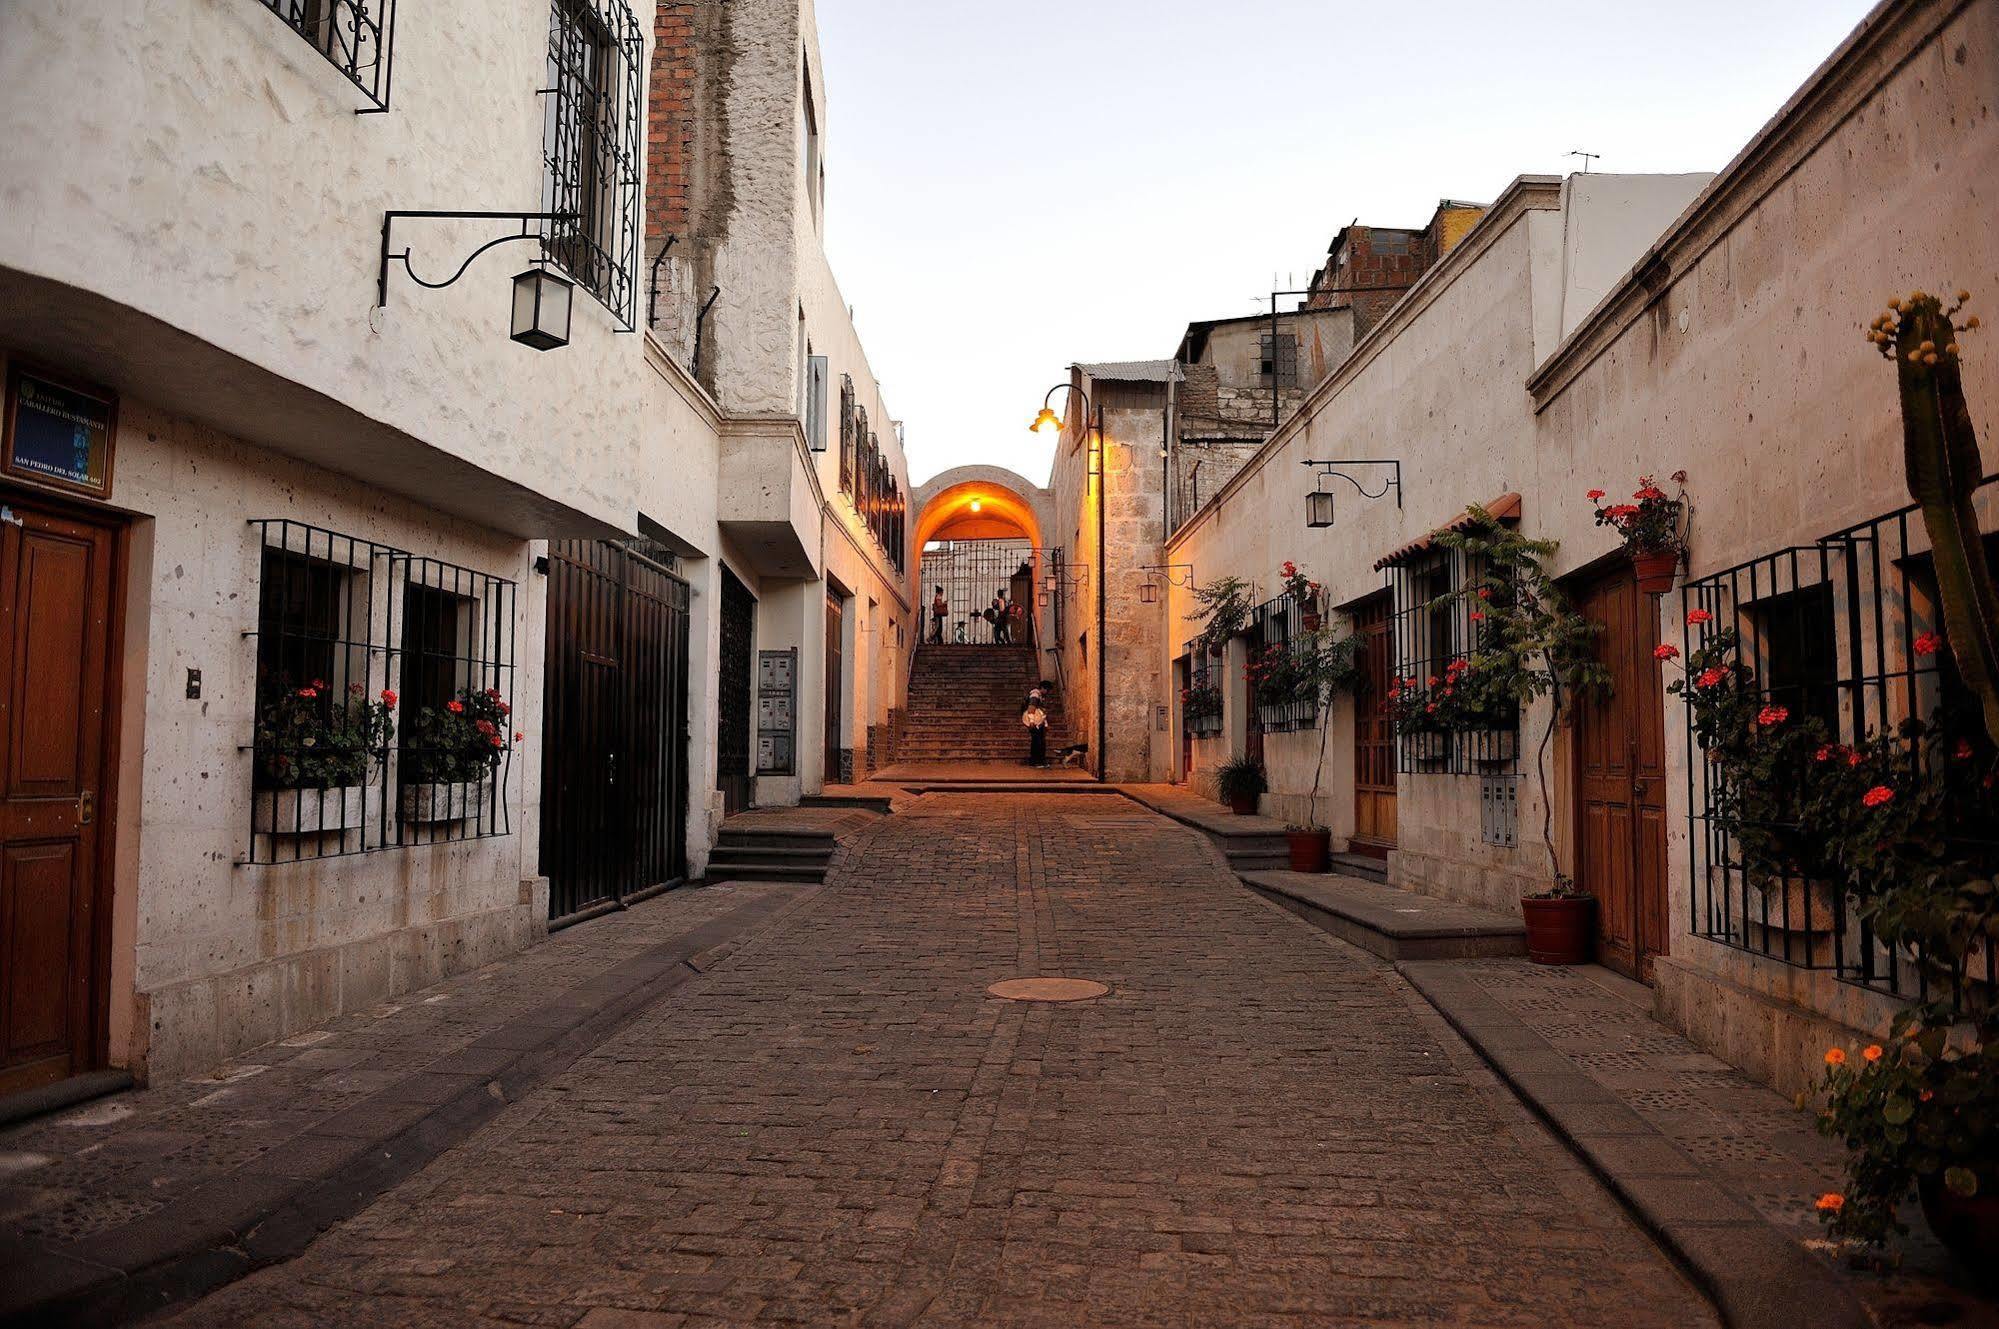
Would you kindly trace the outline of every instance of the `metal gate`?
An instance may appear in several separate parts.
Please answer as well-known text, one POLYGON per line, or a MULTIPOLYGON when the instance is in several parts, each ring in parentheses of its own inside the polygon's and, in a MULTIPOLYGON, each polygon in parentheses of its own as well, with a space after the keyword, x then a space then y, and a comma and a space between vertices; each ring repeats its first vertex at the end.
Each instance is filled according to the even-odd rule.
POLYGON ((551 921, 573 921, 624 897, 677 881, 686 875, 688 589, 665 562, 672 556, 640 546, 578 540, 555 542, 549 552, 544 741, 542 759, 541 872, 548 877, 551 921))
MULTIPOLYGON (((994 629, 982 617, 996 596, 1004 595, 1009 604, 1019 603, 1022 618, 1031 624, 1034 606, 1032 602, 1042 551, 1025 540, 967 540, 939 542, 921 551, 921 598, 928 641, 938 630, 930 608, 937 589, 943 588, 948 610, 943 629, 943 641, 982 644, 994 641, 994 629)), ((1017 644, 1026 638, 1018 627, 1013 634, 1017 644)))
POLYGON ((718 679, 717 756, 717 789, 724 794, 724 815, 741 811, 750 804, 752 728, 751 717, 755 598, 726 567, 721 570, 720 667, 718 679))

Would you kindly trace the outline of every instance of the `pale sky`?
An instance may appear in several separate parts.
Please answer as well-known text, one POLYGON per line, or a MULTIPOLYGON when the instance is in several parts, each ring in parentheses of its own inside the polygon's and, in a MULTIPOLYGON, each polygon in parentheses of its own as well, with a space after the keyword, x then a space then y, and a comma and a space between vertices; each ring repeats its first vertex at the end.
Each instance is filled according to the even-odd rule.
POLYGON ((1046 481, 1050 450, 1026 429, 1044 394, 1071 362, 1170 357, 1188 321, 1251 313, 1271 289, 1303 286, 1342 224, 1421 226, 1442 197, 1488 202, 1516 175, 1576 170, 1574 148, 1601 154, 1595 170, 1632 172, 1719 170, 1871 9, 1870 0, 1434 0, 1419 5, 1371 0, 817 0, 828 87, 827 148, 828 250, 892 412, 905 422, 913 481, 970 461, 1010 466, 1037 483, 1046 481))

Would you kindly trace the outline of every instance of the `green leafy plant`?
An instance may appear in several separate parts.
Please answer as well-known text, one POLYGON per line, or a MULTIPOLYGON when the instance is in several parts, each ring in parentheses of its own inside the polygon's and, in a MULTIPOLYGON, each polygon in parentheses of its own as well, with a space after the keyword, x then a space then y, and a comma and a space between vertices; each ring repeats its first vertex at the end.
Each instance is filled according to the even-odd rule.
POLYGON ((1224 577, 1205 585, 1195 585, 1189 590, 1196 605, 1189 617, 1203 625, 1196 639, 1198 647, 1212 654, 1219 654, 1229 640, 1244 631, 1249 622, 1253 609, 1249 584, 1241 578, 1224 577))
POLYGON ((1217 769, 1216 776, 1219 792, 1223 801, 1232 803, 1241 800, 1253 800, 1267 791, 1267 782, 1265 773, 1261 765, 1244 755, 1232 759, 1217 769))
POLYGON ((1476 602, 1471 611, 1479 629, 1477 647, 1466 656, 1458 689, 1468 695, 1467 704, 1490 714, 1508 702, 1517 710, 1544 696, 1550 703, 1547 724, 1536 752, 1536 771, 1543 812, 1542 834, 1553 877, 1552 896, 1586 895, 1564 870, 1552 831, 1553 806, 1548 787, 1547 753, 1554 734, 1577 699, 1609 692, 1610 674, 1597 658, 1594 646, 1600 629, 1572 607, 1546 567, 1558 548, 1557 542, 1529 538, 1495 520, 1485 509, 1473 506, 1466 529, 1438 533, 1438 543, 1461 552, 1469 566, 1479 569, 1478 577, 1455 594, 1476 602))
POLYGON ((1890 299, 1887 310, 1870 324, 1866 338, 1896 365, 1903 426, 1905 473, 1911 499, 1919 505, 1930 543, 1946 632, 1961 676, 1980 703, 1987 739, 1999 745, 1999 592, 1986 559, 1974 498, 1983 478, 1983 462, 1961 380, 1960 334, 1979 328, 1977 315, 1956 321, 1970 295, 1962 290, 1948 309, 1938 296, 1917 290, 1906 300, 1890 299))
POLYGON ((403 784, 459 783, 485 779, 523 736, 509 728, 510 708, 496 688, 461 690, 442 707, 421 707, 412 719, 401 757, 400 771, 403 784))
POLYGON ((366 700, 364 685, 353 683, 339 696, 321 679, 302 686, 283 685, 259 707, 254 732, 257 784, 265 789, 327 789, 365 784, 371 767, 381 764, 394 731, 395 692, 383 691, 375 701, 366 700))
POLYGON ((1832 1234, 1877 1246, 1905 1229, 1896 1212, 1914 1189, 1937 1185, 1962 1198, 1999 1193, 1999 1022, 1989 1016, 1967 1023, 1945 1003, 1934 1003, 1898 1014, 1887 1043, 1864 1047, 1857 1065, 1841 1047, 1829 1048, 1821 1088, 1826 1103, 1817 1123, 1821 1134, 1843 1141, 1848 1151, 1846 1188, 1819 1196, 1816 1208, 1832 1234))
POLYGON ((1284 592, 1303 610, 1308 612, 1315 611, 1322 586, 1308 577, 1295 562, 1288 560, 1281 565, 1281 576, 1284 592))

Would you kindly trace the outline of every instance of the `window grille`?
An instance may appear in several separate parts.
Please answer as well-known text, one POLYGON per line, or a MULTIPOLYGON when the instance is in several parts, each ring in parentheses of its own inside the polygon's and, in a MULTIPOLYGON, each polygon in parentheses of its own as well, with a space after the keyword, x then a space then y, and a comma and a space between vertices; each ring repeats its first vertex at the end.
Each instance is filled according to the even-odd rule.
POLYGON ((840 491, 851 493, 853 486, 853 467, 856 454, 859 420, 853 381, 850 375, 843 374, 840 395, 840 491))
POLYGON ((1196 705, 1190 705, 1191 697, 1183 698, 1182 709, 1183 728, 1194 737, 1210 737, 1222 733, 1224 718, 1216 669, 1212 666, 1212 659, 1198 640, 1189 640, 1184 644, 1186 673, 1189 694, 1195 694, 1211 690, 1215 693, 1212 708, 1204 710, 1196 705))
POLYGON ((543 134, 544 175, 543 210, 558 219, 543 222, 543 252, 611 311, 623 331, 635 328, 639 237, 639 167, 643 112, 644 43, 639 26, 623 0, 551 0, 543 134))
MULTIPOLYGON (((1309 641, 1302 628, 1302 607, 1287 593, 1265 602, 1255 610, 1256 640, 1264 652, 1275 648, 1292 654, 1309 641)), ((1270 705, 1257 701, 1257 707, 1262 729, 1266 732, 1292 732, 1314 728, 1318 719, 1318 707, 1313 699, 1305 698, 1270 705)))
POLYGON ((247 863, 273 863, 357 853, 380 846, 387 821, 387 772, 390 731, 380 693, 394 687, 393 661, 386 643, 391 610, 385 588, 389 547, 290 520, 253 521, 259 533, 261 569, 255 630, 255 682, 252 705, 252 813, 247 863))
POLYGON ((816 453, 827 449, 828 357, 813 355, 807 359, 806 404, 805 428, 810 450, 816 453))
POLYGON ((358 89, 370 104, 363 114, 389 110, 396 0, 287 0, 260 0, 263 4, 358 89))
POLYGON ((900 572, 906 570, 906 502, 876 434, 868 428, 866 409, 853 407, 855 454, 850 478, 847 464, 846 405, 851 399, 851 379, 843 385, 842 485, 852 498, 856 512, 875 538, 892 567, 900 572))
POLYGON ((259 534, 261 566, 255 640, 256 666, 252 724, 252 812, 247 863, 268 864, 354 854, 418 843, 509 833, 506 789, 515 733, 497 723, 511 711, 516 587, 506 580, 289 519, 253 520, 259 534))
MULTIPOLYGON (((1709 634, 1733 627, 1741 637, 1738 655, 1763 699, 1800 717, 1817 716, 1839 744, 1855 744, 1873 735, 1902 733, 1905 721, 1943 722, 1946 734, 1961 733, 1982 753, 1984 741, 1947 646, 1927 655, 1917 648, 1918 637, 1944 631, 1927 535, 1918 509, 1913 505, 1799 546, 1781 548, 1685 585, 1681 608, 1713 615, 1711 623, 1685 625, 1681 650, 1690 654, 1709 634)), ((1689 708, 1683 707, 1688 727, 1687 801, 1689 821, 1690 927, 1694 934, 1797 968, 1831 971, 1845 981, 1898 998, 1921 1000, 1931 995, 1920 954, 1882 944, 1860 918, 1843 891, 1793 872, 1758 888, 1748 880, 1730 837, 1714 821, 1715 800, 1726 792, 1722 774, 1700 756, 1689 708)), ((1999 866, 1999 831, 1987 817, 1938 827, 1947 845, 1992 869, 1999 866)), ((1989 476, 1975 499, 1986 531, 1999 527, 1999 483, 1989 476)), ((1992 947, 1975 956, 1967 978, 1989 991, 1998 979, 1992 947)), ((1903 742, 1912 765, 1929 759, 1922 743, 1905 735, 1903 742)), ((1987 559, 1999 570, 1999 534, 1987 537, 1987 559)))
POLYGON ((398 843, 409 845, 510 834, 507 792, 517 732, 511 715, 515 664, 516 583, 444 561, 397 551, 390 555, 390 575, 401 601, 396 641, 402 682, 397 735, 398 843))
MULTIPOLYGON (((1391 627, 1395 666, 1405 685, 1427 690, 1444 684, 1452 662, 1463 657, 1475 646, 1480 625, 1474 600, 1457 594, 1461 588, 1478 583, 1485 575, 1483 560, 1468 557, 1465 551, 1440 547, 1386 570, 1392 594, 1391 627)), ((1454 732, 1397 732, 1398 770, 1404 774, 1494 775, 1510 772, 1517 768, 1519 716, 1511 706, 1492 716, 1488 726, 1454 732)))

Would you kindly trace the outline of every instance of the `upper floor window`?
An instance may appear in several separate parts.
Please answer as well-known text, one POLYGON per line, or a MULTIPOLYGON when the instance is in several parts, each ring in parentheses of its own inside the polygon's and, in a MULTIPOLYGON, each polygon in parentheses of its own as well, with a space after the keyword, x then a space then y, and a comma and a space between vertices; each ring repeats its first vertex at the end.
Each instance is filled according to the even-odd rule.
POLYGON ((545 88, 543 211, 557 216, 545 224, 544 253, 610 310, 626 331, 635 327, 639 225, 639 167, 644 51, 640 30, 623 0, 551 0, 545 88))
POLYGON ((809 61, 803 63, 803 102, 806 139, 804 161, 804 182, 815 226, 821 222, 824 186, 823 148, 818 113, 813 99, 809 61))
POLYGON ((808 354, 806 361, 805 392, 806 396, 804 419, 808 443, 812 452, 824 452, 828 446, 827 427, 829 364, 828 357, 808 354))
POLYGON ((1277 334, 1265 333, 1261 335, 1258 368, 1259 386, 1267 387, 1275 386, 1284 389, 1298 387, 1298 337, 1290 333, 1277 334))
POLYGON ((265 6, 302 37, 363 94, 370 104, 368 111, 386 111, 389 105, 391 48, 393 43, 396 0, 262 0, 265 6))

